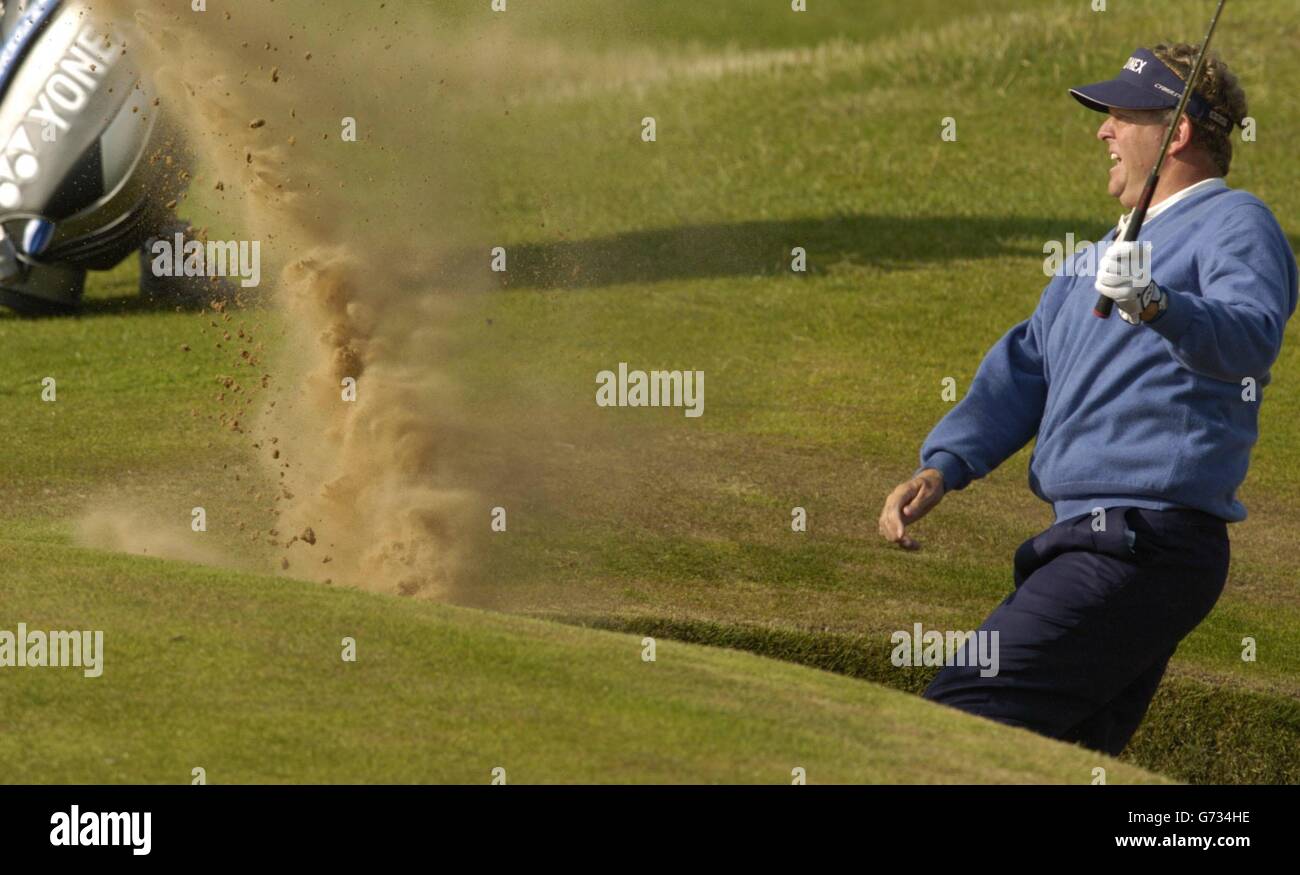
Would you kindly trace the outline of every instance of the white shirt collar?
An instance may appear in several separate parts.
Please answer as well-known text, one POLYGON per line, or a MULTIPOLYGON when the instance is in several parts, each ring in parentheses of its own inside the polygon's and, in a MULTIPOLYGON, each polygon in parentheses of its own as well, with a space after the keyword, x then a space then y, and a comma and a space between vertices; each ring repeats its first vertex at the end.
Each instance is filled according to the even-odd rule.
MULTIPOLYGON (((1200 191, 1208 191, 1212 189, 1227 189, 1227 183, 1223 181, 1223 177, 1212 177, 1195 182, 1181 191, 1176 191, 1147 211, 1147 222, 1152 220, 1181 200, 1185 200, 1200 191)), ((1122 238, 1128 225, 1128 218, 1135 214, 1131 210, 1119 218, 1119 224, 1115 230, 1115 239, 1122 238)))
MULTIPOLYGON (((1186 187, 1149 208, 1144 222, 1149 223, 1178 203, 1199 192, 1212 189, 1226 189, 1227 185, 1223 177, 1211 177, 1186 187)), ((1132 215, 1131 211, 1121 217, 1116 239, 1123 236, 1123 231, 1132 215)))
POLYGON ((1153 206, 1148 210, 1147 217, 1148 221, 1156 217, 1166 211, 1177 203, 1203 190, 1227 188, 1226 183, 1222 177, 1212 177, 1191 185, 1167 197, 1158 204, 1153 206))

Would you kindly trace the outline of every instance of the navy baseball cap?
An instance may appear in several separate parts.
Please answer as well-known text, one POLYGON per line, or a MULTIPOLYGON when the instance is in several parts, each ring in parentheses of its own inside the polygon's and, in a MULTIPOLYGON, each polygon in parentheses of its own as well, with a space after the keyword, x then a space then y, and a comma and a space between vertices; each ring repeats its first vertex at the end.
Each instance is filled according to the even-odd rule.
MULTIPOLYGON (((1087 108, 1100 112, 1108 112, 1110 108, 1137 110, 1175 109, 1182 96, 1185 84, 1182 78, 1147 49, 1139 48, 1134 52, 1116 78, 1069 90, 1070 94, 1087 108)), ((1193 91, 1186 110, 1188 116, 1194 120, 1224 133, 1231 133, 1234 123, 1226 116, 1214 109, 1199 92, 1193 91)))

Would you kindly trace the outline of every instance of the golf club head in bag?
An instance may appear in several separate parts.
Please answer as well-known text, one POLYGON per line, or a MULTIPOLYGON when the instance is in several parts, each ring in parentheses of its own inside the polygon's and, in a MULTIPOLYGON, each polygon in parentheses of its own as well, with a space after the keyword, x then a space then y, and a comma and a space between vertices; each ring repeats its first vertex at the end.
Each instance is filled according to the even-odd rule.
POLYGON ((183 192, 187 158, 178 137, 163 119, 151 86, 135 65, 119 29, 87 0, 3 0, 0 16, 0 242, 0 303, 28 316, 72 312, 79 306, 88 270, 110 270, 144 245, 152 235, 167 233, 178 224, 168 207, 183 192))

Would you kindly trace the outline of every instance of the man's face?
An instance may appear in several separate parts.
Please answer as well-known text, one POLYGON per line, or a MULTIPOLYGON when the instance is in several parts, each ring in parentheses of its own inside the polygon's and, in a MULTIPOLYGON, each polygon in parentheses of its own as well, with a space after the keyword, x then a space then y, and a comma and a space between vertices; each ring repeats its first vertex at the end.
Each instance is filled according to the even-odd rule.
POLYGON ((1166 130, 1166 112, 1111 109, 1107 119, 1098 130, 1097 137, 1106 144, 1111 162, 1108 185, 1108 193, 1119 200, 1127 210, 1136 205, 1146 181, 1158 157, 1166 130))

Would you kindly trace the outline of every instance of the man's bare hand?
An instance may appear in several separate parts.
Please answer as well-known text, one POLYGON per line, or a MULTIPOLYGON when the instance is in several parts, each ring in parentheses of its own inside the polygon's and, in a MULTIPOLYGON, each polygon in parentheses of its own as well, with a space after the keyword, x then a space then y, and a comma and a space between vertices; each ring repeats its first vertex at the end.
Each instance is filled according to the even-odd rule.
POLYGON ((906 534, 905 527, 918 521, 941 500, 945 491, 942 473, 933 468, 926 468, 915 477, 897 486, 887 498, 879 520, 878 530, 885 539, 907 550, 918 550, 921 545, 906 534))

